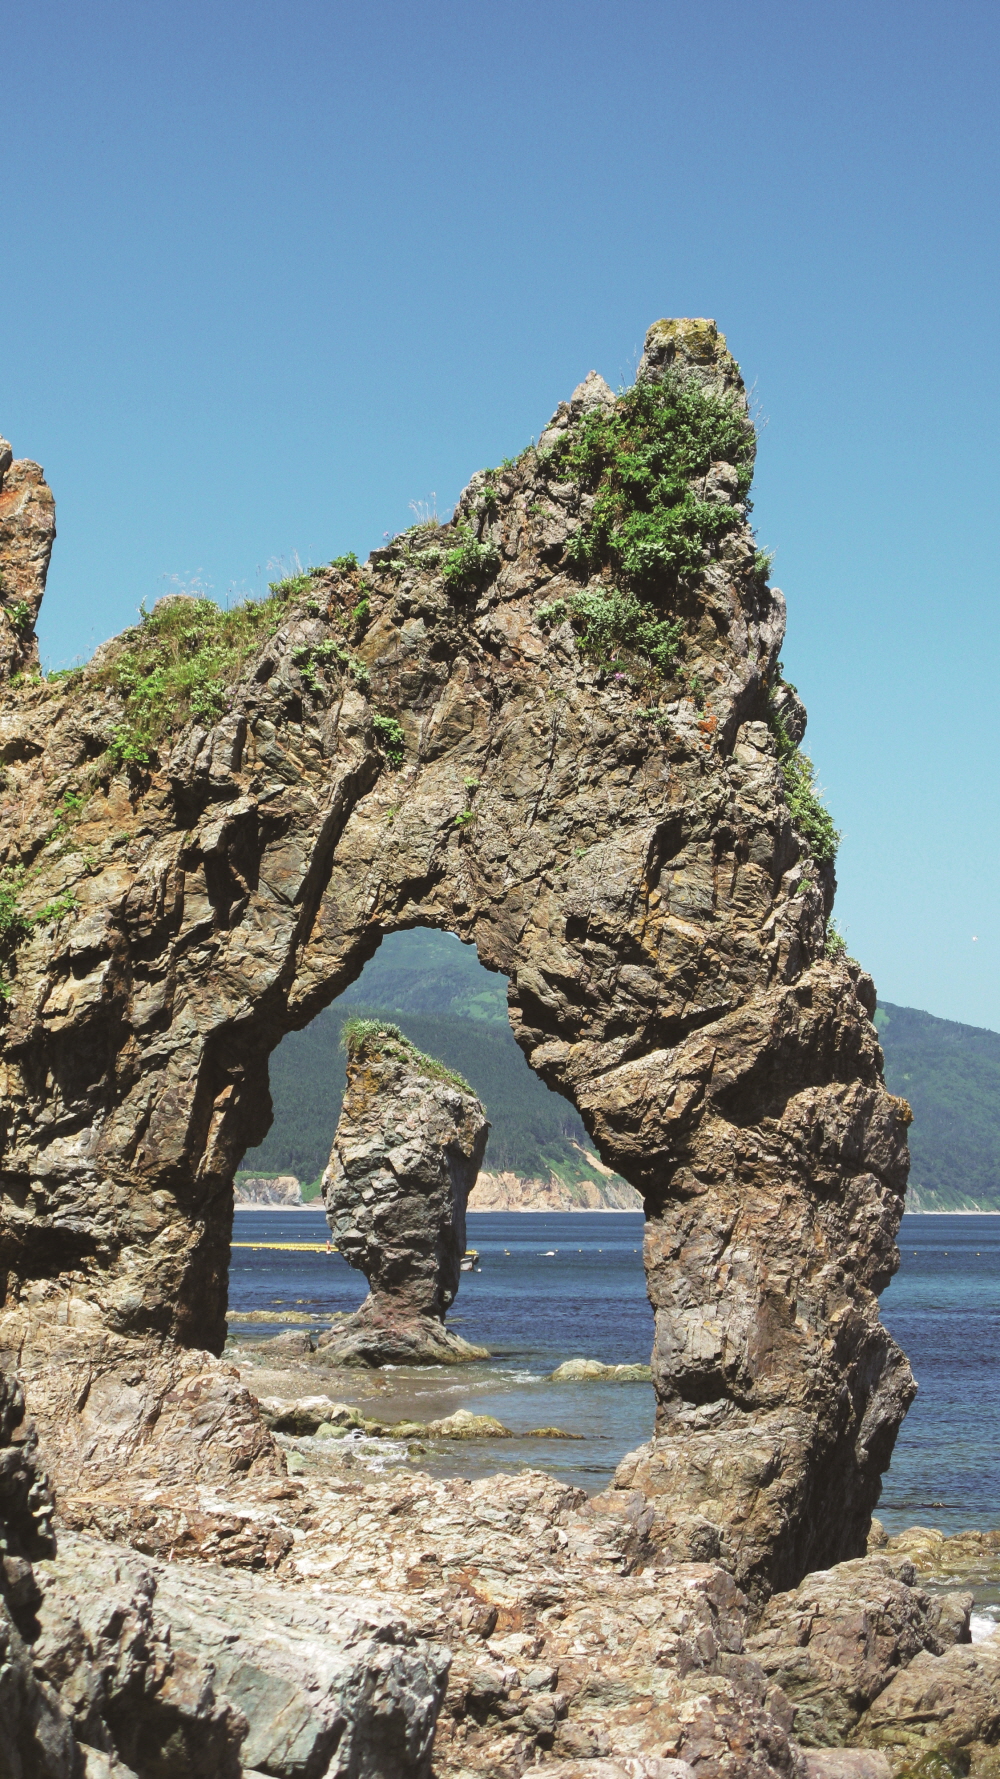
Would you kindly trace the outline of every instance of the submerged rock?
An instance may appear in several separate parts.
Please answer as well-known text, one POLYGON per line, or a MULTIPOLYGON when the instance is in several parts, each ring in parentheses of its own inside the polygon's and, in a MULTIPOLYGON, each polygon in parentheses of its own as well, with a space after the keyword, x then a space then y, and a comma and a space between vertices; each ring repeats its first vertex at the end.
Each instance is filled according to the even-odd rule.
POLYGON ((652 1376, 651 1367, 640 1364, 607 1364, 588 1358, 575 1358, 561 1364, 551 1375, 551 1381, 561 1382, 597 1380, 608 1380, 622 1382, 642 1381, 650 1383, 652 1376))
POLYGON ((466 1204, 484 1154, 489 1127, 483 1108, 464 1082, 419 1054, 394 1028, 372 1028, 351 1045, 342 1111, 323 1183, 323 1196, 334 1242, 349 1263, 366 1274, 371 1293, 357 1312, 320 1336, 316 1346, 337 1364, 358 1365, 455 1363, 487 1357, 486 1349, 471 1345, 445 1326, 444 1318, 458 1291, 466 1239, 466 1204))

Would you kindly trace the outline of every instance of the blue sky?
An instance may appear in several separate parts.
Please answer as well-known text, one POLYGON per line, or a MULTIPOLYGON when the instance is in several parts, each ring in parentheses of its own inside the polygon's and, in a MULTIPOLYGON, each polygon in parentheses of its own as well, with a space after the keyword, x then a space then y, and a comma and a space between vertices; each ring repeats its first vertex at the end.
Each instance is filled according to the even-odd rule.
POLYGON ((367 549, 412 521, 411 501, 449 507, 472 470, 519 450, 591 366, 614 384, 630 380, 647 324, 661 315, 711 315, 726 332, 764 415, 754 517, 790 606, 785 665, 810 707, 809 746, 843 837, 837 917, 886 998, 1000 1029, 997 778, 990 721, 997 689, 997 10, 995 5, 704 0, 701 5, 510 0, 499 5, 169 0, 161 6, 38 3, 6 14, 0 88, 4 124, 0 302, 0 431, 44 465, 57 497, 59 535, 39 634, 49 666, 69 664, 133 618, 139 602, 196 582, 220 598, 261 590, 278 565, 367 549))

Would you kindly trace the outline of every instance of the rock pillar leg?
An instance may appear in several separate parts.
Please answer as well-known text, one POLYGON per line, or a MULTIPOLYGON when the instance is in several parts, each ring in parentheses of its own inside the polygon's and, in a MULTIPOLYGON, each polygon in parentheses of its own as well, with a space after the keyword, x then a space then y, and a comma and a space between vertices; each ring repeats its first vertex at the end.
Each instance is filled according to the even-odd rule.
POLYGON ((740 1022, 731 1059, 722 1026, 688 1058, 689 1075, 705 1082, 699 1122, 677 1136, 674 1165, 648 1177, 645 1261, 656 1326, 651 1366, 657 1397, 655 1437, 619 1464, 615 1488, 601 1499, 620 1513, 639 1489, 653 1504, 648 1538, 674 1560, 721 1560, 752 1595, 793 1585, 805 1573, 862 1554, 900 1422, 916 1391, 906 1359, 879 1320, 878 1299, 899 1262, 895 1243, 906 1185, 905 1105, 888 1095, 867 1056, 840 1054, 852 1033, 833 985, 817 972, 804 1005, 789 995, 778 1017, 740 1022))

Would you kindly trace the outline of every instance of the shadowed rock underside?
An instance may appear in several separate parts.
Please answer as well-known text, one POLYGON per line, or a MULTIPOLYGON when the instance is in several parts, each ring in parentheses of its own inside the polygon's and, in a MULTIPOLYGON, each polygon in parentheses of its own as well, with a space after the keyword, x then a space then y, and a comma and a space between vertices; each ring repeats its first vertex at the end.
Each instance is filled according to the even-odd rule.
MULTIPOLYGON (((655 1316, 656 1439, 623 1463, 605 1509, 627 1517, 648 1496, 647 1549, 722 1564, 754 1591, 793 1586, 809 1568, 858 1555, 913 1381, 879 1320, 876 1296, 892 1276, 906 1174, 905 1107, 884 1090, 871 982, 853 962, 824 952, 834 873, 821 846, 793 825, 782 752, 800 736, 805 714, 778 670, 785 607, 756 551, 744 504, 752 444, 740 374, 712 323, 659 323, 650 331, 638 383, 728 399, 728 444, 688 478, 705 547, 681 574, 634 532, 630 573, 660 628, 600 631, 623 575, 600 541, 603 495, 571 443, 616 414, 616 398, 595 374, 556 413, 537 450, 471 481, 449 526, 416 528, 356 568, 347 560, 289 583, 224 696, 216 683, 175 731, 136 744, 134 650, 156 640, 161 617, 103 647, 89 667, 60 681, 7 683, 0 720, 4 878, 23 914, 5 927, 0 1350, 19 1365, 54 1477, 67 1488, 190 1466, 203 1478, 281 1469, 271 1441, 239 1379, 208 1356, 223 1349, 233 1170, 268 1129, 267 1055, 355 979, 385 934, 420 922, 455 931, 509 979, 510 1023, 533 1068, 577 1105, 604 1161, 644 1194, 647 1274, 655 1316)), ((35 465, 7 469, 16 500, 2 548, 41 565, 52 505, 35 465)), ((627 439, 620 439, 613 499, 628 502, 627 439)), ((31 666, 33 642, 4 658, 31 666)))

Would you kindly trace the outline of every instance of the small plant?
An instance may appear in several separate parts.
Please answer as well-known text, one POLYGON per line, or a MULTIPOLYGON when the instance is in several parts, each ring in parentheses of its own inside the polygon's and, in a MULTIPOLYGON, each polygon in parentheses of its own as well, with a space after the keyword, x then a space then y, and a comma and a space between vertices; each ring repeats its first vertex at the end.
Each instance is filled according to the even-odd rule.
POLYGON ((405 739, 403 729, 396 718, 376 713, 372 718, 372 726, 376 740, 389 763, 395 767, 402 765, 405 749, 405 739))
POLYGON ((304 572, 269 584, 269 592, 273 598, 284 600, 298 597, 310 590, 311 586, 311 577, 309 573, 304 572))
POLYGON ((445 583, 451 593, 468 595, 481 589, 492 578, 500 564, 499 552, 492 540, 480 541, 469 525, 459 526, 460 545, 445 554, 443 573, 445 583))
POLYGON ((827 927, 824 950, 827 958, 832 961, 836 960, 847 955, 847 946, 846 941, 831 917, 827 927))
POLYGON ((768 724, 775 739, 784 779, 785 795, 793 827, 808 846, 813 857, 819 864, 832 863, 835 858, 841 836, 816 787, 814 763, 793 742, 773 702, 768 701, 768 724))
POLYGON ((464 787, 469 792, 473 792, 480 788, 480 781, 476 778, 467 776, 464 780, 464 787))
POLYGON ((454 822, 455 827, 460 829, 465 827, 475 820, 475 812, 471 809, 467 809, 455 815, 454 822))
POLYGON ((66 915, 76 910, 79 905, 78 899, 72 891, 67 891, 39 909, 30 917, 31 925, 36 926, 56 923, 66 915))
POLYGON ((7 867, 0 870, 0 956, 7 958, 30 933, 30 924, 20 907, 20 897, 24 886, 25 874, 23 867, 7 867))
POLYGON ((28 625, 31 615, 31 608, 25 600, 16 600, 4 608, 14 630, 19 633, 28 625))
POLYGON ((755 552, 753 574, 755 579, 763 586, 767 584, 774 559, 775 553, 759 549, 755 552))
POLYGON ((499 492, 493 482, 487 481, 480 490, 476 504, 477 511, 485 514, 492 519, 496 512, 499 504, 499 492))
POLYGON ((465 1079, 439 1061, 420 1052, 395 1024, 376 1018, 357 1016, 346 1020, 342 1029, 341 1043, 351 1061, 387 1055, 402 1061, 427 1078, 442 1081, 470 1095, 474 1091, 465 1079))
POLYGON ((152 742, 137 730, 126 725, 122 725, 114 730, 107 752, 113 764, 131 771, 143 771, 150 766, 154 753, 152 742))
POLYGON ((331 560, 329 567, 336 571, 345 573, 358 568, 359 564, 356 553, 352 551, 331 560))
POLYGON ((537 609, 537 619, 544 624, 557 624, 569 617, 577 630, 581 652, 606 669, 635 667, 644 675, 652 668, 660 677, 667 677, 677 656, 683 631, 683 623, 660 617, 655 610, 632 593, 601 582, 598 586, 582 589, 567 600, 559 599, 537 609))
POLYGON ((694 484, 715 462, 726 461, 736 467, 738 494, 744 500, 750 488, 754 453, 754 431, 741 405, 732 397, 713 394, 693 379, 669 378, 660 383, 638 383, 620 394, 613 407, 590 410, 554 444, 551 467, 571 476, 595 498, 590 519, 568 540, 566 558, 582 573, 609 566, 618 582, 634 591, 659 595, 698 576, 723 536, 743 520, 741 509, 701 498, 694 484))
POLYGON ((367 596, 363 596, 352 610, 351 621, 355 628, 362 632, 367 625, 370 614, 370 602, 367 596))

